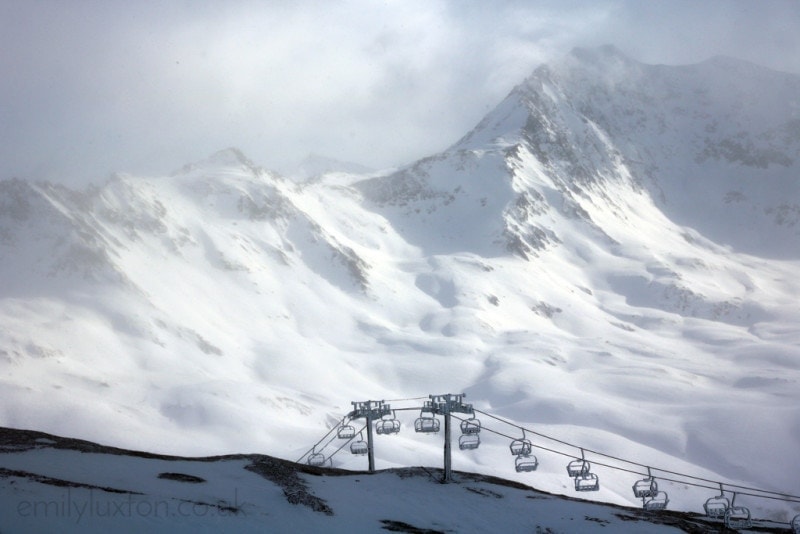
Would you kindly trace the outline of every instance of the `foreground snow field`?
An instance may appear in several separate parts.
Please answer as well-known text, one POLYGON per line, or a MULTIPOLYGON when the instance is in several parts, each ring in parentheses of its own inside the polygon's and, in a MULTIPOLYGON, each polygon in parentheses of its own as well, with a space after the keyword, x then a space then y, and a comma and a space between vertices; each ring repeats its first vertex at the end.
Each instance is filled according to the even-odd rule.
MULTIPOLYGON (((432 533, 441 532, 526 532, 547 533, 570 532, 719 532, 720 522, 689 513, 653 512, 554 496, 511 481, 456 471, 453 483, 441 484, 438 470, 419 468, 394 469, 372 474, 313 468, 254 454, 203 458, 182 458, 127 451, 40 433, 0 429, 0 514, 3 532, 286 532, 381 532, 432 533)), ((785 532, 785 526, 763 521, 755 523, 759 532, 785 532)))

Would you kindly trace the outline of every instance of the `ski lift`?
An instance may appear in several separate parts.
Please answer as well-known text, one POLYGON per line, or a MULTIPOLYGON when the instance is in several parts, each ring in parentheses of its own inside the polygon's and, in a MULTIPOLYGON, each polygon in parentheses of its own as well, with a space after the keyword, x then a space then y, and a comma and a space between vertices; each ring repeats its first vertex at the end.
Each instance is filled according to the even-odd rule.
POLYGON ((524 455, 518 455, 515 461, 515 468, 516 472, 528 472, 535 471, 538 466, 538 461, 535 455, 530 455, 526 454, 524 455))
POLYGON ((647 499, 643 498, 643 509, 647 511, 657 511, 665 509, 669 501, 667 493, 663 491, 657 491, 656 494, 647 499))
POLYGON ((433 417, 421 417, 415 420, 415 431, 421 433, 438 433, 440 429, 440 424, 439 420, 433 417))
POLYGON ((340 439, 351 439, 355 437, 356 433, 355 428, 351 425, 342 425, 339 429, 336 436, 340 439))
POLYGON ((364 455, 368 453, 368 443, 363 440, 363 434, 359 432, 359 440, 353 441, 350 446, 350 450, 352 454, 357 455, 364 455))
POLYGON ((599 490, 599 479, 597 475, 590 472, 586 472, 575 477, 574 480, 575 491, 595 491, 599 490))
POLYGON ((707 517, 711 518, 722 519, 730 506, 730 501, 725 497, 722 484, 720 482, 720 495, 712 497, 706 500, 704 507, 707 517))
POLYGON ((568 475, 572 478, 583 475, 588 474, 590 471, 591 466, 589 462, 585 460, 584 451, 585 450, 581 449, 581 459, 576 459, 569 462, 567 466, 567 471, 568 475))
POLYGON ((419 418, 415 419, 415 431, 421 433, 438 433, 440 429, 440 421, 435 418, 436 411, 433 405, 432 401, 426 401, 421 409, 419 418))
POLYGON ((648 467, 648 477, 638 481, 633 485, 633 493, 636 498, 641 498, 654 497, 658 492, 658 486, 655 480, 652 476, 650 467, 648 467))
POLYGON ((440 429, 440 421, 433 416, 434 413, 433 408, 428 406, 429 402, 426 402, 426 406, 421 409, 420 417, 415 420, 415 431, 421 433, 438 433, 440 429), (424 415, 429 412, 431 415, 424 415))
POLYGON ((748 508, 741 506, 735 506, 736 493, 734 493, 731 505, 726 511, 724 515, 724 522, 726 527, 733 530, 744 529, 748 529, 752 527, 752 520, 750 512, 748 508))
POLYGON ((436 410, 431 400, 424 402, 423 406, 420 412, 420 418, 428 417, 432 417, 436 415, 436 410))
POLYGON ((476 434, 480 433, 482 427, 480 420, 476 419, 474 416, 469 419, 466 419, 461 422, 460 426, 462 434, 476 434))
POLYGON ((462 450, 468 450, 477 449, 480 444, 480 439, 479 434, 462 434, 459 438, 459 448, 462 450))
POLYGON ((309 456, 306 463, 310 466, 319 467, 324 466, 328 460, 323 453, 316 453, 312 448, 312 452, 309 456))
POLYGON ((590 463, 582 459, 577 459, 569 462, 567 466, 567 471, 569 476, 573 478, 581 475, 589 473, 591 467, 590 463))
POLYGON ((739 529, 748 529, 752 527, 752 521, 749 509, 742 506, 731 506, 726 512, 724 517, 725 525, 728 528, 736 530, 739 529))
POLYGON ((523 436, 521 439, 516 439, 511 442, 509 446, 511 454, 516 456, 520 456, 529 455, 532 450, 532 442, 525 437, 525 430, 522 428, 523 436))
POLYGON ((800 514, 797 514, 792 520, 790 524, 792 528, 793 534, 800 534, 800 514))
POLYGON ((385 418, 385 416, 376 422, 376 426, 375 426, 377 434, 395 434, 399 433, 401 426, 400 420, 396 419, 394 410, 393 410, 390 418, 385 418))

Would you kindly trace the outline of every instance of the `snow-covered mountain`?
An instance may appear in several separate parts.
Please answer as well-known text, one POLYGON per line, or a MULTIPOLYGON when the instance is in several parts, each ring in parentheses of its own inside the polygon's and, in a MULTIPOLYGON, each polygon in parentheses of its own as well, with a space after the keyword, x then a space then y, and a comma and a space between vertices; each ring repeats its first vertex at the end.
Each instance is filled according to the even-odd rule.
MULTIPOLYGON (((185 455, 259 451, 295 460, 351 408, 350 401, 415 398, 444 392, 464 392, 476 407, 574 444, 696 476, 798 494, 797 444, 800 439, 800 307, 800 180, 800 78, 724 57, 685 67, 642 65, 608 47, 574 51, 560 63, 539 68, 452 148, 398 170, 366 175, 335 172, 301 184, 258 167, 236 149, 227 149, 165 177, 117 176, 81 191, 14 180, 0 181, 0 385, 4 400, 0 424, 73 436, 130 448, 185 455)), ((517 479, 549 492, 565 493, 562 459, 543 457, 535 475, 514 472, 506 441, 497 435, 455 460, 460 469, 517 479)), ((442 441, 410 432, 379 440, 378 467, 440 464, 442 441)), ((596 499, 634 506, 631 475, 609 471, 596 499)), ((699 495, 676 487, 670 492, 671 508, 697 510, 699 495)), ((763 500, 750 505, 779 521, 791 516, 792 506, 763 500)), ((339 467, 364 468, 362 457, 335 459, 339 467)))

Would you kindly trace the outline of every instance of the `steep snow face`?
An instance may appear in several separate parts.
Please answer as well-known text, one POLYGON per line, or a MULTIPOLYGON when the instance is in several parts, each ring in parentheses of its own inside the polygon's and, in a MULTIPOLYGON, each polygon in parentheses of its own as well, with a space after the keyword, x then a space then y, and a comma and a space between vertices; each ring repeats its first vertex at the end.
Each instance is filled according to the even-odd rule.
POLYGON ((506 230, 502 214, 516 196, 509 179, 504 150, 483 151, 463 151, 431 157, 389 176, 370 179, 356 184, 371 206, 387 218, 406 241, 421 248, 426 255, 448 254, 466 252, 487 256, 506 255, 508 247, 504 234, 506 230))
POLYGON ((619 159, 648 191, 669 218, 737 251, 784 258, 797 258, 800 242, 800 183, 797 179, 799 164, 800 79, 794 75, 780 73, 730 58, 715 58, 697 65, 678 67, 641 65, 626 58, 611 47, 594 50, 575 50, 564 63, 555 68, 542 67, 517 90, 527 99, 530 115, 525 130, 530 145, 543 161, 552 161, 580 184, 590 176, 603 176, 604 159, 619 159))
MULTIPOLYGON (((2 256, 0 269, 5 280, 15 281, 4 290, 4 296, 18 295, 23 296, 35 295, 45 289, 41 282, 55 282, 57 278, 75 284, 75 280, 119 282, 124 274, 116 271, 106 243, 92 231, 86 222, 72 213, 69 204, 81 202, 81 197, 64 188, 46 185, 39 186, 14 179, 0 182, 0 246, 2 256)), ((53 287, 54 283, 48 283, 47 288, 53 287)))
MULTIPOLYGON (((294 361, 298 352, 317 353, 310 326, 337 329, 350 322, 351 311, 333 315, 321 305, 303 306, 304 301, 320 301, 332 307, 344 298, 357 300, 365 288, 368 265, 352 249, 292 202, 292 186, 274 175, 255 168, 234 151, 225 151, 169 177, 155 179, 121 176, 82 192, 4 181, 3 241, 0 250, 4 272, 2 354, 7 371, 3 378, 7 398, 17 398, 6 405, 5 418, 12 426, 35 427, 70 416, 59 423, 87 436, 112 429, 104 419, 115 413, 113 431, 136 441, 144 426, 192 429, 216 427, 217 439, 185 439, 184 446, 194 441, 201 450, 229 440, 232 428, 250 426, 247 413, 283 403, 257 387, 263 381, 283 387, 282 373, 297 373, 305 365, 294 361), (206 403, 217 395, 220 402, 206 403)), ((171 443, 169 432, 162 438, 153 433, 151 447, 171 443)), ((303 387, 300 376, 285 383, 291 392, 303 387)), ((303 411, 303 403, 275 393, 303 411)))
MULTIPOLYGON (((1 424, 81 437, 127 447, 185 454, 263 451, 295 460, 358 400, 406 398, 462 390, 477 407, 586 447, 703 476, 798 493, 797 477, 774 458, 793 458, 799 434, 800 330, 797 229, 791 219, 797 142, 790 119, 796 78, 725 59, 687 68, 638 65, 611 49, 575 52, 561 64, 539 69, 449 151, 373 177, 331 172, 301 185, 258 167, 233 148, 161 178, 121 176, 82 191, 16 181, 0 182, 0 352, 1 424), (770 102, 749 102, 741 94, 759 80, 770 102), (723 142, 741 130, 747 153, 723 142), (737 229, 743 223, 759 240, 737 229)), ((440 463, 441 443, 407 433, 380 444, 379 467, 440 463)), ((458 457, 459 468, 521 478, 509 465, 508 442, 488 438, 477 453, 458 457)), ((534 486, 564 493, 562 459, 542 463, 534 486)), ((598 499, 630 504, 630 480, 605 477, 598 499)), ((337 457, 338 466, 362 468, 363 460, 337 457)))
POLYGON ((540 67, 474 129, 451 148, 450 153, 524 144, 535 156, 551 180, 576 193, 590 186, 596 191, 612 181, 631 182, 645 189, 668 218, 736 251, 778 258, 796 258, 800 243, 800 182, 797 178, 800 152, 800 79, 794 75, 777 72, 741 61, 719 57, 694 66, 676 67, 645 65, 631 60, 611 46, 592 50, 576 49, 559 65, 540 67))

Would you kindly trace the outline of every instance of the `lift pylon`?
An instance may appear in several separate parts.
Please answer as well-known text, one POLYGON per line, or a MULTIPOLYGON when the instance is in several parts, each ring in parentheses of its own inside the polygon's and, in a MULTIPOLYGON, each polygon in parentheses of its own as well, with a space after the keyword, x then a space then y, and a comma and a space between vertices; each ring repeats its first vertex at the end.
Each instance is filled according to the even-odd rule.
POLYGON ((386 415, 391 414, 391 407, 382 400, 380 401, 367 400, 369 401, 357 401, 351 402, 353 409, 347 416, 354 420, 362 418, 366 418, 367 440, 368 471, 373 474, 375 470, 374 459, 374 453, 372 429, 372 421, 379 420, 386 415))
POLYGON ((464 403, 465 394, 449 394, 429 395, 430 403, 434 413, 443 415, 445 420, 444 457, 444 473, 442 482, 446 483, 451 481, 452 464, 451 455, 451 413, 460 413, 474 415, 473 405, 464 403))

